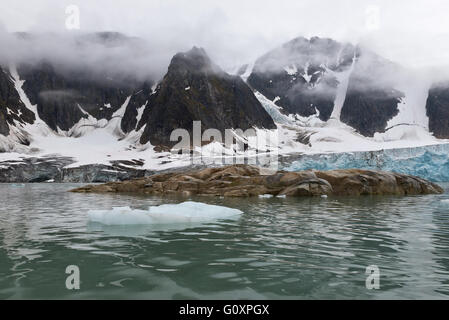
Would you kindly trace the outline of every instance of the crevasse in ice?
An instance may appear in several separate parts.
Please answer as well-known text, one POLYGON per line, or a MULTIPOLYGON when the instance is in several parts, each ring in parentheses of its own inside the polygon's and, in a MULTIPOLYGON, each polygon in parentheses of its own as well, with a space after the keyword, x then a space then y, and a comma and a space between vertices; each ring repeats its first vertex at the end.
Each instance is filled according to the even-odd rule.
POLYGON ((353 168, 390 171, 418 176, 433 181, 442 182, 449 181, 449 144, 436 145, 421 147, 381 150, 377 151, 326 154, 304 155, 299 156, 298 159, 289 164, 285 165, 283 169, 290 171, 297 171, 313 169, 320 170, 346 169, 353 168))

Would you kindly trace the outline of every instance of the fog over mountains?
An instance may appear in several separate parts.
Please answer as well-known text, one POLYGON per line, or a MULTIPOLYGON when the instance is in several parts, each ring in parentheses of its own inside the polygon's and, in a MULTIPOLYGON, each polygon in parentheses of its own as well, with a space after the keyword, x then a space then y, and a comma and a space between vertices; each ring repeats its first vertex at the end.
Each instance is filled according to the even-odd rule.
MULTIPOLYGON (((0 57, 0 149, 2 153, 40 156, 52 154, 74 158, 79 165, 138 159, 149 167, 174 160, 153 160, 170 156, 161 152, 173 146, 177 141, 170 141, 170 134, 176 129, 185 129, 191 134, 193 121, 202 121, 202 131, 215 128, 224 135, 226 129, 255 129, 259 132, 276 130, 280 153, 298 153, 371 150, 440 143, 449 138, 449 87, 439 73, 435 79, 382 57, 364 46, 320 37, 297 37, 245 64, 226 72, 210 58, 206 48, 193 47, 175 54, 167 65, 152 59, 158 48, 150 47, 145 40, 115 32, 96 33, 76 33, 69 37, 53 34, 14 33, 3 37, 9 44, 0 57), (91 153, 86 146, 96 151, 91 153)), ((240 152, 234 147, 229 152, 240 152)), ((203 151, 213 152, 206 147, 203 151)))

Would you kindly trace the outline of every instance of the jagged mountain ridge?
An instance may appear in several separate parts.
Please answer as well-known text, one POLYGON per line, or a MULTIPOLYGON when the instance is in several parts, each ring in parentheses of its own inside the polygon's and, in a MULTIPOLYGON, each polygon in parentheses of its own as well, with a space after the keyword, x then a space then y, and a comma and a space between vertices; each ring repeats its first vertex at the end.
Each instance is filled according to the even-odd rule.
MULTIPOLYGON (((254 127, 273 129, 276 125, 241 78, 227 74, 212 62, 203 49, 193 48, 190 52, 175 55, 166 75, 157 88, 151 80, 113 78, 107 73, 93 72, 87 68, 60 66, 47 60, 17 66, 16 79, 12 77, 6 66, 2 75, 2 106, 0 116, 1 134, 7 137, 7 147, 3 146, 4 151, 12 150, 10 141, 15 139, 19 143, 30 144, 21 137, 34 137, 26 129, 11 120, 16 112, 27 115, 28 124, 33 125, 38 118, 42 125, 48 126, 46 130, 62 136, 79 137, 92 130, 109 127, 111 132, 120 139, 131 133, 141 135, 137 141, 144 145, 150 142, 154 145, 170 146, 174 144, 169 138, 172 130, 180 128, 191 131, 192 121, 201 120, 203 130, 210 128, 218 129, 224 134, 225 129, 237 128, 245 130, 254 127), (29 104, 27 109, 19 96, 18 90, 22 92, 29 104), (9 126, 16 126, 20 134, 10 135, 9 126), (191 83, 187 91, 184 83, 191 83), (15 94, 14 100, 10 98, 10 92, 15 94), (108 124, 118 122, 118 126, 108 124), (22 113, 19 108, 24 108, 22 113)), ((88 37, 88 41, 100 41, 112 46, 120 45, 123 39, 116 34, 101 34, 88 37)), ((19 36, 26 38, 27 34, 19 36)))
MULTIPOLYGON (((239 128, 244 130, 253 126, 270 129, 275 127, 273 121, 240 77, 227 74, 212 62, 202 49, 194 48, 190 52, 177 54, 173 57, 167 73, 157 87, 152 80, 132 79, 115 79, 109 74, 92 74, 86 69, 60 70, 50 61, 42 61, 38 64, 17 66, 19 77, 24 81, 22 88, 32 105, 36 105, 37 113, 26 107, 18 93, 8 67, 3 66, 0 78, 0 135, 11 136, 11 128, 34 123, 36 118, 41 119, 51 130, 64 135, 79 136, 84 134, 84 130, 73 130, 82 127, 103 127, 117 117, 121 139, 131 133, 138 134, 137 142, 144 144, 173 146, 173 142, 168 140, 172 129, 183 128, 191 131, 192 120, 202 120, 203 129, 216 128, 222 131, 228 128, 239 128)), ((354 128, 362 135, 370 137, 388 129, 388 123, 400 112, 398 106, 403 101, 405 94, 388 78, 402 72, 401 68, 376 55, 349 44, 342 44, 330 39, 314 38, 297 38, 258 59, 247 81, 250 86, 280 107, 281 112, 307 117, 315 116, 324 122, 336 119, 354 128)), ((431 89, 425 108, 429 121, 429 129, 439 138, 449 138, 449 131, 446 119, 449 97, 445 88, 431 89)), ((119 46, 125 42, 122 35, 105 33, 87 37, 88 41, 100 41, 107 47, 119 46)), ((26 146, 29 142, 25 135, 18 135, 16 141, 26 146)), ((240 68, 240 76, 245 68, 240 68)))

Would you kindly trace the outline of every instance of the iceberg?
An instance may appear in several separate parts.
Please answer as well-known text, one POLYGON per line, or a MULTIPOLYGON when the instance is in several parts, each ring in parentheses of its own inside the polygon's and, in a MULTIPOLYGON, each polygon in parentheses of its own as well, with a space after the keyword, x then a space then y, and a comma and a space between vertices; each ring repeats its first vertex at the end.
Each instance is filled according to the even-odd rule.
POLYGON ((147 210, 133 209, 129 207, 116 207, 111 210, 88 210, 88 217, 91 222, 95 222, 107 225, 154 225, 171 224, 200 223, 218 219, 225 219, 240 216, 243 212, 239 210, 222 206, 205 204, 203 203, 189 201, 178 204, 166 204, 158 206, 150 206, 147 210))
POLYGON ((391 171, 399 173, 414 175, 435 182, 449 182, 449 144, 434 145, 421 147, 392 149, 364 152, 355 152, 324 154, 300 155, 293 162, 283 165, 283 169, 289 171, 298 171, 315 169, 320 170, 347 169, 352 168, 376 170, 391 171))

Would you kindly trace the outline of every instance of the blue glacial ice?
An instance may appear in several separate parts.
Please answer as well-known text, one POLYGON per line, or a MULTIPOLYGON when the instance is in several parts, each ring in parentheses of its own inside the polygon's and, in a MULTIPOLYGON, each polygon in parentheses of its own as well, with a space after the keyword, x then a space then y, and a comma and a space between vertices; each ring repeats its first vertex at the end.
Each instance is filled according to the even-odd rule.
POLYGON ((390 171, 418 176, 436 182, 449 182, 449 143, 429 146, 409 148, 393 149, 365 152, 353 152, 328 154, 300 155, 297 160, 283 166, 283 169, 289 171, 297 171, 313 169, 320 170, 346 169, 353 168, 390 171))

